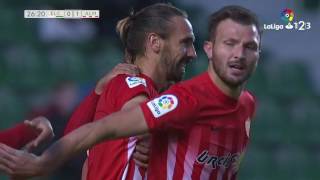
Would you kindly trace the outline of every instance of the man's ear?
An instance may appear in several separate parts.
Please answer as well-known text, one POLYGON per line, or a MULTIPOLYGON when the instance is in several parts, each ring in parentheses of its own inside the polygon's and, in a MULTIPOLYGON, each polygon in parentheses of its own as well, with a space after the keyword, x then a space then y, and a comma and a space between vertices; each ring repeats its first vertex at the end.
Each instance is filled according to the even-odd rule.
POLYGON ((205 41, 203 45, 203 48, 209 60, 213 58, 212 57, 213 43, 210 41, 205 41))
POLYGON ((156 53, 159 53, 161 49, 161 45, 162 41, 161 37, 158 34, 154 33, 149 33, 147 37, 147 45, 149 48, 151 50, 156 53))

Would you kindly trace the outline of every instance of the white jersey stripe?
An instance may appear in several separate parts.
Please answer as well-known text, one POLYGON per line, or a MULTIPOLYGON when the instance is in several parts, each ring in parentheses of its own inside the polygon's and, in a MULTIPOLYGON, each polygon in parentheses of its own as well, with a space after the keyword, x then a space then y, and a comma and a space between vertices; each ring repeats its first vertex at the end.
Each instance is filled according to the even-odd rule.
POLYGON ((221 167, 218 169, 217 180, 223 180, 223 177, 225 172, 225 168, 221 168, 221 167))
POLYGON ((191 180, 193 169, 194 163, 196 162, 195 160, 197 157, 198 152, 201 141, 201 135, 202 137, 201 129, 197 128, 195 128, 191 131, 193 132, 190 132, 188 145, 187 150, 187 154, 186 152, 184 163, 184 167, 183 180, 191 180))
POLYGON ((127 176, 129 165, 129 161, 132 155, 135 148, 135 146, 137 139, 134 137, 129 137, 129 141, 127 145, 128 145, 127 148, 128 148, 127 151, 128 149, 127 154, 127 160, 125 169, 123 174, 121 178, 121 180, 125 180, 127 176))
POLYGON ((201 172, 200 179, 201 180, 208 180, 210 177, 212 170, 212 168, 208 167, 204 167, 201 172))
MULTIPOLYGON (((231 149, 224 150, 226 151, 221 154, 224 154, 229 151, 232 151, 233 146, 232 148, 234 138, 235 137, 231 135, 227 135, 225 140, 225 144, 231 149)), ((218 180, 223 180, 223 178, 225 175, 225 173, 225 172, 227 173, 229 174, 226 174, 227 175, 229 175, 230 170, 227 171, 227 172, 226 171, 226 168, 230 168, 230 167, 224 167, 220 167, 218 172, 217 179, 218 180)), ((233 164, 230 164, 230 165, 232 168, 233 164)))
POLYGON ((167 161, 167 180, 172 180, 173 178, 174 171, 175 167, 176 159, 177 145, 177 141, 176 137, 171 137, 169 138, 168 139, 168 144, 167 161))
MULTIPOLYGON (((210 177, 213 170, 212 168, 208 166, 204 166, 204 167, 201 172, 200 176, 200 180, 208 180, 210 177)), ((209 152, 212 152, 212 154, 217 154, 217 148, 213 148, 212 146, 209 146, 209 152)), ((213 133, 210 133, 210 139, 214 138, 211 136, 214 136, 213 133)))
POLYGON ((139 168, 136 164, 135 166, 133 180, 142 180, 142 176, 140 174, 139 168))

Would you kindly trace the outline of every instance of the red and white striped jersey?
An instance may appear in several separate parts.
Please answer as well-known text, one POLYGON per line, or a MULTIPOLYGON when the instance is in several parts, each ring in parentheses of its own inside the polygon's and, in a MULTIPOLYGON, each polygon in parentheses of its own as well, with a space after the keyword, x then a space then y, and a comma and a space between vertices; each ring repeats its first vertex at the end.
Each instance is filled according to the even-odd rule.
POLYGON ((249 138, 250 123, 255 109, 255 98, 247 91, 243 91, 237 100, 226 95, 215 85, 207 72, 192 79, 173 86, 159 97, 141 104, 141 108, 144 114, 147 123, 153 135, 151 152, 148 170, 147 174, 148 180, 199 180, 232 180, 236 179, 240 162, 245 152, 249 138))
MULTIPOLYGON (((106 141, 96 145, 89 150, 87 180, 120 180, 143 179, 145 172, 137 167, 131 157, 135 147, 136 139, 134 136, 129 138, 124 138, 110 141, 106 141)), ((145 95, 149 98, 154 97, 158 94, 156 90, 153 81, 148 77, 142 74, 138 77, 133 77, 126 75, 118 75, 109 82, 105 90, 101 96, 97 105, 95 116, 95 121, 100 119, 114 112, 121 110, 124 104, 133 98, 141 94, 145 95)), ((130 117, 128 117, 128 121, 130 121, 130 117)))

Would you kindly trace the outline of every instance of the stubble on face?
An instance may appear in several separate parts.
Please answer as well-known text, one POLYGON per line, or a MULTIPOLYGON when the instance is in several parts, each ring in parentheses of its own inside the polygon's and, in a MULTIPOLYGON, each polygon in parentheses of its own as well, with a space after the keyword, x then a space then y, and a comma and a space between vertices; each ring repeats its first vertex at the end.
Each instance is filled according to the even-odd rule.
POLYGON ((232 88, 236 88, 243 85, 250 77, 254 71, 256 67, 257 61, 259 57, 259 53, 257 48, 258 46, 259 38, 256 27, 252 25, 243 25, 229 19, 221 22, 218 27, 216 33, 216 39, 212 41, 212 67, 219 78, 228 86, 232 88))

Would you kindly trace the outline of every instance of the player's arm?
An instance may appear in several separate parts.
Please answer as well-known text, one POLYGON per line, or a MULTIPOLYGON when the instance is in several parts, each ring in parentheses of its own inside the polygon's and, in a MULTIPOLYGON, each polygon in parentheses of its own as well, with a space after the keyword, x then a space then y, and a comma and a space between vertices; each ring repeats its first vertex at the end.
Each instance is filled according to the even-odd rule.
POLYGON ((21 123, 11 128, 6 129, 1 131, 0 134, 0 143, 3 143, 11 147, 19 149, 24 146, 27 142, 37 137, 37 133, 33 131, 29 128, 23 123, 21 123))
POLYGON ((111 79, 120 74, 126 74, 134 76, 138 74, 139 70, 137 66, 132 64, 121 63, 116 66, 108 73, 101 78, 97 83, 94 90, 84 99, 76 109, 69 120, 67 125, 64 131, 64 135, 68 134, 69 133, 75 129, 87 123, 92 122, 95 114, 97 104, 100 97, 105 88, 105 87, 111 79))
POLYGON ((69 133, 75 129, 78 128, 83 125, 92 121, 93 121, 94 116, 97 104, 100 96, 93 91, 79 104, 79 105, 73 113, 66 126, 64 131, 64 135, 68 134, 69 133))
MULTIPOLYGON (((127 110, 134 107, 139 106, 140 103, 146 101, 147 99, 147 97, 143 95, 139 95, 141 96, 138 96, 125 103, 122 108, 122 110, 127 110)), ((82 170, 82 180, 85 180, 87 176, 88 166, 87 168, 88 164, 88 158, 87 158, 84 163, 82 170)), ((142 158, 137 157, 138 164, 140 162, 142 158)), ((130 118, 126 119, 129 120, 130 120, 130 118)))
MULTIPOLYGON (((133 156, 135 163, 141 167, 146 168, 147 168, 148 164, 149 154, 149 148, 150 144, 149 137, 150 139, 149 134, 145 134, 143 135, 135 137, 138 139, 136 143, 136 145, 133 156)), ((126 103, 125 104, 122 108, 122 110, 128 110, 135 107, 139 106, 139 104, 148 100, 149 99, 145 96, 141 95, 132 99, 126 103)), ((129 121, 132 119, 128 118, 128 122, 129 121)))
POLYGON ((0 161, 6 167, 10 169, 12 174, 28 176, 37 176, 48 173, 76 154, 87 149, 104 140, 113 139, 124 137, 128 137, 146 133, 150 130, 163 129, 184 129, 190 127, 191 123, 198 111, 198 104, 197 99, 191 96, 190 93, 185 93, 184 90, 178 91, 170 91, 177 95, 169 94, 163 95, 139 106, 137 106, 119 111, 97 121, 85 125, 59 140, 43 153, 40 157, 13 149, 4 145, 0 145, 0 161), (165 104, 167 108, 161 108, 165 104), (171 106, 167 106, 169 102, 171 106), (50 167, 46 165, 50 163, 50 167))
MULTIPOLYGON (((26 177, 43 175, 49 173, 74 155, 89 148, 98 143, 104 140, 133 136, 146 133, 148 129, 143 113, 139 106, 135 106, 135 107, 119 111, 108 116, 102 119, 85 125, 73 131, 55 143, 39 157, 25 152, 16 150, 1 144, 0 147, 0 162, 10 169, 12 171, 5 171, 13 175, 21 175, 26 177)), ((135 97, 139 99, 143 97, 135 97)))
POLYGON ((31 121, 27 120, 23 123, 19 124, 18 125, 14 127, 0 132, 0 142, 5 144, 14 148, 22 148, 24 145, 27 150, 29 150, 37 146, 45 141, 51 140, 52 139, 54 135, 52 127, 48 119, 40 116, 33 119, 31 121))

